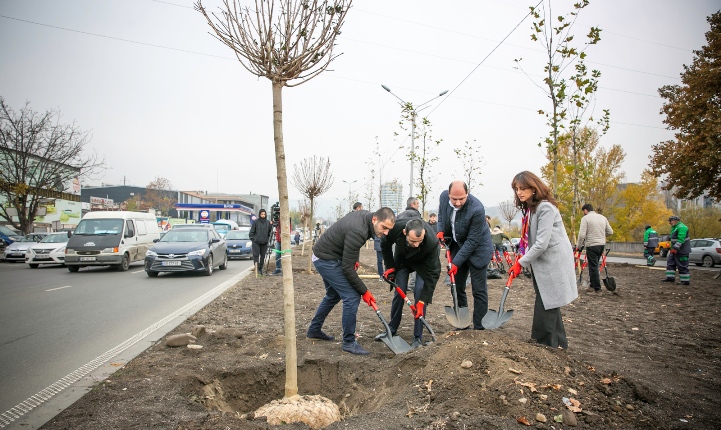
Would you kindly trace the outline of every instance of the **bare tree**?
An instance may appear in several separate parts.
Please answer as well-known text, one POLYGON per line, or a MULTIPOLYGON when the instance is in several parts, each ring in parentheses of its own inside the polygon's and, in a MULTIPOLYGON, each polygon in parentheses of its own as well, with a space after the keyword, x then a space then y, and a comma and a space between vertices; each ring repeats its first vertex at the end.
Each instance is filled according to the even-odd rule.
POLYGON ((104 161, 98 158, 96 153, 85 155, 86 147, 90 141, 89 133, 81 130, 74 122, 70 124, 61 124, 60 119, 61 115, 59 111, 51 110, 41 113, 32 110, 28 101, 17 113, 7 105, 4 99, 0 96, 0 193, 8 203, 4 206, 0 206, 0 215, 15 227, 26 233, 30 232, 39 207, 47 198, 73 198, 80 193, 81 178, 89 176, 104 167, 104 161), (18 222, 13 221, 13 217, 8 211, 12 207, 12 213, 17 216, 18 222))
MULTIPOLYGON (((318 157, 314 156, 311 158, 307 158, 301 161, 299 166, 294 164, 294 172, 291 179, 292 183, 300 192, 304 196, 310 201, 310 211, 309 218, 311 223, 313 222, 314 206, 315 198, 327 192, 333 184, 333 176, 330 170, 330 160, 323 157, 318 157)), ((312 272, 312 264, 309 259, 308 272, 312 272)))
MULTIPOLYGON (((453 150, 461 164, 463 169, 463 177, 468 187, 469 192, 471 190, 477 175, 480 174, 481 166, 483 159, 480 152, 480 146, 476 146, 476 140, 474 139, 472 144, 466 141, 464 146, 453 149, 453 150)), ((478 185, 482 185, 482 182, 478 181, 478 185)))
POLYGON ((435 176, 433 170, 433 166, 440 159, 435 154, 435 149, 439 147, 443 140, 433 140, 431 130, 431 123, 427 118, 423 118, 422 145, 418 152, 414 152, 418 166, 418 177, 416 181, 418 188, 417 198, 421 201, 421 214, 425 217, 425 207, 432 189, 432 185, 435 181, 435 176))
MULTIPOLYGON (((242 6, 238 0, 224 0, 219 15, 207 13, 200 0, 195 3, 195 9, 203 15, 212 29, 212 35, 232 50, 243 67, 254 75, 270 79, 272 86, 274 138, 279 198, 281 210, 281 225, 289 225, 289 208, 286 163, 282 125, 283 114, 282 99, 282 88, 300 85, 321 74, 337 56, 333 54, 336 38, 340 33, 351 4, 353 0, 288 0, 280 2, 256 0, 254 9, 242 6)), ((283 275, 284 311, 284 328, 286 352, 286 366, 285 397, 297 396, 297 360, 293 279, 292 270, 284 270, 283 275)), ((282 249, 289 249, 290 237, 289 229, 283 229, 281 236, 282 249)), ((284 254, 285 265, 292 269, 291 254, 284 254)))
POLYGON ((499 209, 504 220, 508 221, 509 228, 509 232, 511 228, 511 221, 515 218, 519 211, 515 204, 513 200, 506 200, 508 201, 499 202, 498 205, 499 209))
POLYGON ((163 215, 168 215, 170 209, 173 208, 175 202, 177 202, 177 191, 173 191, 173 185, 169 179, 162 177, 155 177, 146 187, 147 191, 145 197, 145 202, 152 208, 160 210, 163 215))

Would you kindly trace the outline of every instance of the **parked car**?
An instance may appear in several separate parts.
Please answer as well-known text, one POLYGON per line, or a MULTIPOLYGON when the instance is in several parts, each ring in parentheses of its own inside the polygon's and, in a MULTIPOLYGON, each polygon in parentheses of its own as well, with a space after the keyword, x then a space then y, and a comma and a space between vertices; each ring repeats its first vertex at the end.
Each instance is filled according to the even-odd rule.
POLYGON ((65 252, 66 246, 71 235, 69 232, 58 232, 54 233, 50 233, 39 242, 33 245, 26 251, 25 258, 25 262, 28 263, 30 268, 35 269, 41 264, 65 264, 65 252))
POLYGON ((225 238, 227 249, 229 259, 240 258, 252 259, 252 243, 250 240, 249 235, 250 227, 240 227, 236 230, 231 230, 226 233, 225 238))
POLYGON ((5 248, 4 255, 6 261, 11 262, 24 262, 26 252, 29 248, 42 240, 49 233, 31 233, 19 238, 5 248))
POLYGON ((514 250, 517 249, 518 245, 520 241, 520 238, 512 238, 511 237, 510 242, 514 250))
POLYGON ((156 277, 161 272, 180 272, 184 271, 197 272, 204 272, 208 277, 212 275, 215 266, 222 270, 227 268, 228 257, 226 243, 213 228, 183 228, 179 229, 173 228, 161 239, 156 241, 154 245, 147 251, 145 259, 145 269, 148 277, 156 277))
POLYGON ((659 238, 659 245, 655 248, 654 252, 665 258, 670 250, 671 244, 669 235, 660 235, 659 238))
POLYGON ((0 245, 8 245, 12 243, 22 237, 22 235, 15 231, 9 228, 4 226, 0 226, 0 245))
POLYGON ((234 221, 230 220, 218 220, 212 224, 216 230, 220 235, 223 239, 229 231, 235 230, 239 228, 238 224, 234 221))
POLYGON ((695 239, 690 241, 691 251, 689 257, 689 262, 694 263, 698 266, 711 267, 721 264, 721 239, 709 238, 702 239, 695 239))

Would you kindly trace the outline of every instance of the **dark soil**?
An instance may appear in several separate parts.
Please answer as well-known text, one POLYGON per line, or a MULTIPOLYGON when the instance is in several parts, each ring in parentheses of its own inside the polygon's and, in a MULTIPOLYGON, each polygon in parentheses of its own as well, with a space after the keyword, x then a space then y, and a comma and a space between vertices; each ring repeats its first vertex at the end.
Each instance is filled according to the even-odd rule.
MULTIPOLYGON (((502 328, 491 331, 455 331, 445 318, 444 305, 450 305, 449 288, 439 283, 427 319, 438 337, 438 342, 397 357, 382 343, 372 341, 382 327, 376 314, 362 303, 358 313, 358 342, 373 353, 364 357, 341 352, 340 343, 306 340, 305 331, 325 290, 318 274, 305 274, 308 256, 293 255, 299 394, 320 394, 339 404, 344 419, 328 429, 503 429, 524 427, 523 421, 537 428, 568 428, 593 429, 715 429, 721 427, 721 321, 721 279, 713 279, 715 272, 692 270, 692 285, 688 287, 660 282, 664 271, 622 264, 608 266, 618 285, 616 293, 589 294, 582 290, 576 302, 562 309, 570 347, 566 351, 539 346, 529 341, 534 295, 529 278, 515 280, 505 308, 514 310, 514 315, 502 328), (464 359, 472 362, 471 368, 461 368, 464 359)), ((254 278, 250 275, 168 335, 190 332, 199 323, 208 329, 237 328, 243 337, 207 333, 196 341, 203 349, 170 348, 160 341, 41 428, 46 429, 260 429, 274 428, 252 415, 253 410, 284 395, 285 373, 281 277, 254 278)), ((388 319, 392 296, 387 285, 375 279, 365 280, 388 319)), ((506 280, 489 280, 490 307, 496 310, 506 280)), ((371 247, 362 251, 361 273, 374 274, 375 255, 371 247)), ((340 338, 340 304, 330 315, 325 330, 340 338)), ((412 319, 407 313, 398 334, 412 341, 412 319)), ((307 429, 306 424, 286 424, 283 429, 307 429)))

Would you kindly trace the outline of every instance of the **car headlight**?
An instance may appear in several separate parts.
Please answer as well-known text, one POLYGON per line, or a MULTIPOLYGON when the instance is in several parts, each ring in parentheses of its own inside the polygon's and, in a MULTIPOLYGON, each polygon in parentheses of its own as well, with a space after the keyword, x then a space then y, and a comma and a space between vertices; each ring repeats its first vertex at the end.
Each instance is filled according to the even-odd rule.
POLYGON ((64 253, 66 248, 65 246, 58 248, 53 251, 53 252, 64 253))
POLYGON ((245 246, 246 248, 250 248, 252 247, 252 243, 253 242, 250 241, 246 242, 245 246))
POLYGON ((189 252, 188 255, 196 255, 201 256, 205 255, 206 251, 206 249, 199 249, 201 250, 197 250, 189 252))
POLYGON ((34 252, 32 248, 31 248, 26 251, 26 255, 34 255, 34 252))
POLYGON ((146 253, 146 257, 157 257, 157 253, 153 251, 149 250, 147 250, 146 253))
POLYGON ((119 249, 118 247, 113 247, 115 248, 107 248, 103 249, 102 253, 117 253, 119 249))
POLYGON ((67 248, 66 247, 65 252, 66 255, 71 254, 75 254, 75 250, 73 249, 67 248))

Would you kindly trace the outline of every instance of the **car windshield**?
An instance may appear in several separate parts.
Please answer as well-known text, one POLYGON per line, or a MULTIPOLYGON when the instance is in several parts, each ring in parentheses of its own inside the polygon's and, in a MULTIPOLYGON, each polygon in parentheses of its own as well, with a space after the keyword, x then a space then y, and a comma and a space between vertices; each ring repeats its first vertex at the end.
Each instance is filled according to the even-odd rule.
POLYGON ((14 236, 18 235, 18 233, 6 227, 2 226, 0 226, 0 233, 1 233, 8 236, 14 236))
POLYGON ((32 237, 24 236, 26 237, 22 237, 16 240, 16 242, 37 242, 37 240, 36 240, 32 237))
POLYGON ((208 242, 208 233, 204 230, 199 230, 181 229, 179 230, 172 230, 166 233, 160 241, 161 242, 208 242))
POLYGON ((81 220, 76 229, 74 234, 85 235, 95 235, 118 234, 122 233, 123 225, 123 219, 89 219, 87 220, 81 220))
POLYGON ((66 232, 62 234, 52 234, 47 236, 40 241, 40 243, 64 243, 68 241, 68 237, 66 232))
POLYGON ((225 239, 228 240, 250 240, 249 235, 249 231, 233 230, 231 230, 226 234, 225 239))

